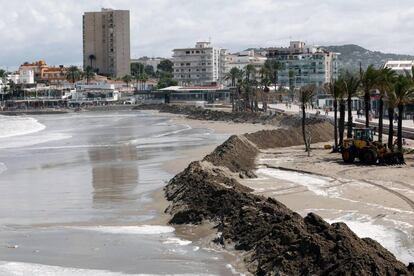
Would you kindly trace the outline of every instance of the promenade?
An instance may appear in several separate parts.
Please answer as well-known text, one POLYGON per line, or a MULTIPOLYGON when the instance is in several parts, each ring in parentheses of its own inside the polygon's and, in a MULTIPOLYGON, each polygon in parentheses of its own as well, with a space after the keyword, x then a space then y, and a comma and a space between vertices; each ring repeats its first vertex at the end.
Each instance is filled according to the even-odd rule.
MULTIPOLYGON (((295 104, 291 104, 291 106, 287 108, 285 103, 281 103, 279 104, 269 104, 269 108, 274 109, 282 110, 287 113, 294 114, 299 114, 301 111, 300 106, 295 104)), ((329 117, 333 119, 334 117, 334 112, 330 111, 326 116, 325 111, 326 110, 320 109, 315 109, 317 108, 312 109, 308 108, 310 109, 306 109, 306 113, 309 114, 315 114, 319 111, 320 112, 320 116, 325 116, 329 117)), ((414 131, 414 120, 403 120, 403 128, 408 129, 414 131)), ((357 112, 353 110, 353 121, 359 123, 365 123, 365 116, 363 115, 358 118, 357 112)), ((370 121, 374 125, 378 124, 378 118, 374 118, 370 121)), ((384 117, 384 126, 388 127, 388 119, 384 117)), ((347 113, 346 111, 345 121, 347 121, 347 113)), ((393 126, 396 127, 396 121, 393 126)), ((338 119, 339 117, 339 109, 338 111, 338 119)))

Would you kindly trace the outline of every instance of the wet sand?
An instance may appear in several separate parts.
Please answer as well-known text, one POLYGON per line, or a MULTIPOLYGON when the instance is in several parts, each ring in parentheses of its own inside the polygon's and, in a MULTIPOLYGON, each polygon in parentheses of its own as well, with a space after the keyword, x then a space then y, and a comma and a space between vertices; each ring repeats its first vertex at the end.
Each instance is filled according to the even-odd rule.
POLYGON ((185 164, 186 152, 197 152, 199 148, 214 147, 226 139, 229 135, 219 135, 208 129, 194 128, 170 122, 169 118, 138 112, 119 112, 103 113, 96 112, 35 117, 41 123, 45 125, 47 129, 34 133, 1 140, 0 162, 4 165, 0 178, 0 274, 27 273, 38 275, 66 273, 77 275, 116 275, 142 273, 153 274, 200 274, 233 275, 228 265, 232 260, 231 254, 219 252, 180 236, 180 229, 174 229, 167 225, 168 218, 162 214, 167 204, 160 190, 170 178, 183 167, 179 166, 169 172, 162 168, 168 162, 174 162, 177 155, 185 164))
POLYGON ((340 154, 331 153, 323 148, 325 143, 315 145, 310 158, 304 151, 302 146, 262 151, 257 160, 257 171, 258 179, 242 180, 243 184, 254 189, 255 193, 275 198, 302 215, 312 212, 317 213, 330 222, 342 221, 348 224, 352 230, 362 237, 370 237, 378 241, 401 260, 406 263, 414 261, 414 160, 412 155, 407 155, 407 165, 401 166, 364 166, 359 164, 347 165, 342 162, 340 154))

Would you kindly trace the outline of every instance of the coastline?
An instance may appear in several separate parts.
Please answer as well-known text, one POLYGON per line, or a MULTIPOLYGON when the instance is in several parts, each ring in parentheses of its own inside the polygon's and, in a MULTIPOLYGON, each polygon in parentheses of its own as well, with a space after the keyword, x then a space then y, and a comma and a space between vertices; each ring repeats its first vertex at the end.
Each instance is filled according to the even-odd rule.
MULTIPOLYGON (((205 121, 188 119, 185 115, 170 114, 171 121, 178 124, 187 124, 193 127, 200 127, 214 129, 218 133, 228 133, 230 129, 236 130, 234 134, 239 135, 243 133, 250 132, 256 132, 260 129, 263 129, 263 125, 249 124, 242 124, 230 122, 205 121)), ((214 146, 210 146, 191 153, 191 158, 176 163, 172 165, 166 165, 165 167, 169 172, 173 173, 178 170, 182 170, 186 165, 185 163, 189 161, 191 162, 198 159, 210 151, 214 146)), ((280 126, 269 127, 271 126, 265 126, 266 130, 270 131, 275 130, 280 126)), ((171 211, 171 207, 175 204, 170 205, 169 213, 174 215, 174 211, 171 211)), ((241 252, 238 252, 240 256, 245 256, 245 253, 241 252)), ((208 239, 208 238, 199 236, 198 234, 197 238, 201 238, 208 239)), ((291 150, 291 148, 283 148, 287 151, 291 150)), ((212 232, 209 236, 211 241, 212 232)), ((152 111, 150 112, 158 113, 158 111, 152 111)), ((239 177, 237 180, 243 182, 239 177)), ((169 185, 175 180, 173 178, 169 185)), ((162 113, 163 116, 169 113, 162 113)), ((249 186, 244 183, 245 187, 249 186)), ((168 191, 168 186, 166 187, 167 191, 168 191)), ((274 149, 278 151, 278 148, 274 149)), ((276 156, 279 153, 275 153, 276 156)), ((234 175, 230 176, 234 178, 234 175)), ((256 181, 254 178, 252 181, 256 181)), ((250 273, 252 270, 250 267, 250 273)), ((249 181, 250 179, 245 180, 249 181)), ((395 260, 397 263, 399 262, 395 260)))

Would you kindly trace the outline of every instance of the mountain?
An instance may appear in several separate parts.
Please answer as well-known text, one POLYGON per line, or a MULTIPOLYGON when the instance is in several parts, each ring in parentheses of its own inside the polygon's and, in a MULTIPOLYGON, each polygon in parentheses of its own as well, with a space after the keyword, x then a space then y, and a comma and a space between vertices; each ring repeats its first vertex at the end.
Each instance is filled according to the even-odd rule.
MULTIPOLYGON (((338 58, 339 68, 344 68, 350 70, 359 70, 359 64, 361 63, 363 69, 367 68, 371 64, 378 68, 385 64, 388 60, 414 60, 414 55, 404 55, 388 53, 384 53, 377 51, 373 51, 369 50, 357 45, 353 44, 346 44, 348 45, 332 46, 322 46, 320 47, 333 52, 340 53, 338 58)), ((266 51, 266 48, 250 48, 246 50, 253 50, 259 53, 266 51)))
POLYGON ((369 50, 357 45, 351 44, 346 45, 338 46, 323 46, 321 47, 333 52, 340 53, 338 60, 339 60, 339 67, 354 70, 359 69, 359 65, 361 61, 362 68, 366 68, 371 64, 378 68, 385 64, 388 60, 414 60, 414 56, 410 55, 403 55, 387 53, 383 53, 378 51, 373 51, 369 50))

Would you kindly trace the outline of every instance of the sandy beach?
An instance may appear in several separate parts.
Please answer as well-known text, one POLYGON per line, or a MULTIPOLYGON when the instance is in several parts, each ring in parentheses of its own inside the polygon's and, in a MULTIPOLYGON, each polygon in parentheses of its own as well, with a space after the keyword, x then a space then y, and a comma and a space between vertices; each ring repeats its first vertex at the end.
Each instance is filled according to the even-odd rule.
MULTIPOLYGON (((283 203, 288 207, 304 216, 310 212, 316 213, 330 222, 344 221, 356 233, 361 237, 370 237, 378 241, 395 255, 400 260, 407 264, 414 260, 414 161, 413 155, 406 155, 407 164, 402 166, 364 166, 359 164, 347 165, 343 163, 340 154, 335 154, 323 148, 327 143, 313 144, 313 150, 309 158, 304 151, 303 146, 262 150, 256 161, 258 178, 248 179, 241 179, 236 175, 232 175, 244 185, 254 189, 254 193, 274 198, 283 203)), ((190 125, 195 128, 200 127, 212 129, 218 133, 237 134, 250 133, 263 129, 275 129, 276 127, 251 124, 237 124, 225 122, 190 120, 181 115, 169 115, 173 123, 190 125)), ((172 173, 182 170, 188 165, 188 161, 200 160, 214 149, 214 145, 186 151, 186 158, 165 163, 165 169, 172 173)))

